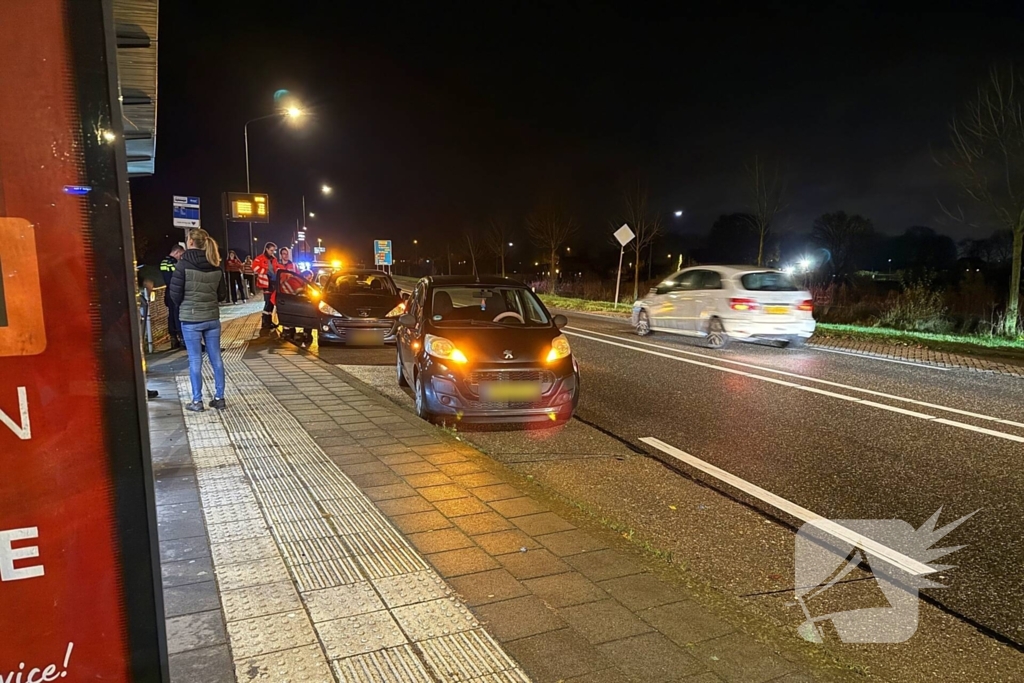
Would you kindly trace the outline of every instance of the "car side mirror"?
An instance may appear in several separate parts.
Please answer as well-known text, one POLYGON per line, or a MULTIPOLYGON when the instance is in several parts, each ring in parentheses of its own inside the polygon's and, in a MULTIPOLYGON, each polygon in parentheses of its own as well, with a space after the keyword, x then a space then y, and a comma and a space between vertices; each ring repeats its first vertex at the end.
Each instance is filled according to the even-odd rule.
POLYGON ((401 294, 401 298, 406 301, 410 300, 412 295, 408 292, 403 291, 401 294))
POLYGON ((398 318, 398 322, 402 325, 406 327, 414 327, 416 324, 416 316, 410 313, 405 313, 398 318))
POLYGON ((566 316, 561 314, 559 314, 554 316, 553 321, 555 326, 560 329, 568 325, 569 322, 566 316))
POLYGON ((658 285, 655 290, 656 294, 661 295, 665 294, 669 292, 671 288, 665 285, 658 285))

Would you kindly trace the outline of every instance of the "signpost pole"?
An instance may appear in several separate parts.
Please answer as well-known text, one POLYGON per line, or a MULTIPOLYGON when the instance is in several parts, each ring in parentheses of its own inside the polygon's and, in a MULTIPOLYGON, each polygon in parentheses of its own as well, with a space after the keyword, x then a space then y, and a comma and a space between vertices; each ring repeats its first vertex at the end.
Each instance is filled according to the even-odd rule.
POLYGON ((621 247, 617 273, 615 301, 615 308, 618 306, 621 281, 621 270, 625 246, 631 242, 635 237, 633 231, 629 228, 628 224, 624 224, 612 234, 618 242, 619 241, 621 247))
POLYGON ((621 269, 623 260, 624 252, 624 244, 620 248, 620 257, 618 265, 615 295, 615 307, 617 308, 619 301, 620 288, 621 280, 621 269))

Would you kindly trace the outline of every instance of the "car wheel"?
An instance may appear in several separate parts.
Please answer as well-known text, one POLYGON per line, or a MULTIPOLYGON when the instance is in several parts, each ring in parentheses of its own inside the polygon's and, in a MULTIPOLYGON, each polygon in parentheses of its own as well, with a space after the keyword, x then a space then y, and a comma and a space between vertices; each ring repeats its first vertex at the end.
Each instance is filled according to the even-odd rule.
POLYGON ((417 373, 415 380, 414 392, 415 394, 415 410, 418 417, 427 421, 432 421, 432 415, 427 408, 425 390, 421 376, 417 373))
POLYGON ((649 316, 646 310, 641 309, 638 315, 637 322, 635 328, 637 335, 643 337, 648 336, 652 333, 649 316))
POLYGON ((396 348, 396 372, 398 385, 401 387, 408 387, 409 384, 404 374, 403 365, 401 357, 400 348, 396 348))
POLYGON ((706 335, 704 340, 704 344, 707 348, 716 349, 721 349, 727 346, 729 339, 727 335, 723 324, 719 318, 714 317, 709 320, 706 335))

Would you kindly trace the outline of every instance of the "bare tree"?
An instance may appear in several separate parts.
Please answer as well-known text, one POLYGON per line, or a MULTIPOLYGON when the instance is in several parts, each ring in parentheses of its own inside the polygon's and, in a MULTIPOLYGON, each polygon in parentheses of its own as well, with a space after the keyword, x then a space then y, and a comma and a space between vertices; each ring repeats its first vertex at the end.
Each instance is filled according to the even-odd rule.
POLYGON ((746 183, 751 227, 758 237, 758 247, 757 266, 764 266, 765 243, 771 236, 776 217, 784 208, 786 189, 785 179, 777 163, 773 168, 768 168, 760 157, 755 155, 753 162, 746 167, 746 183))
POLYGON ((536 212, 527 219, 527 228, 529 236, 536 246, 549 256, 549 273, 550 293, 554 294, 557 280, 558 260, 558 253, 565 244, 576 232, 577 226, 573 218, 554 208, 550 208, 536 212))
POLYGON ((481 247, 481 240, 475 228, 464 228, 463 235, 472 266, 472 273, 474 277, 478 276, 477 260, 476 256, 481 247))
POLYGON ((648 190, 640 179, 630 180, 623 192, 624 222, 628 224, 636 236, 634 240, 628 245, 635 257, 633 261, 634 271, 634 289, 633 296, 634 300, 638 298, 639 290, 639 277, 643 252, 653 245, 654 240, 662 233, 661 215, 651 210, 649 203, 648 190))
POLYGON ((495 218, 490 221, 488 229, 484 237, 484 241, 488 249, 496 258, 500 260, 500 273, 502 277, 506 276, 505 258, 508 253, 511 246, 511 233, 508 222, 502 218, 495 218))
POLYGON ((812 229, 812 239, 828 251, 835 275, 846 276, 853 264, 854 250, 859 242, 868 236, 874 229, 871 221, 859 215, 849 215, 842 211, 824 214, 815 220, 812 229))
MULTIPOLYGON (((1004 327, 1004 334, 1015 336, 1019 326, 1019 304, 1024 236, 1024 80, 1010 67, 1002 69, 993 67, 975 95, 950 123, 951 149, 938 162, 953 173, 963 194, 980 208, 992 220, 1012 232, 1012 260, 1008 307, 1004 327)), ((958 211, 959 218, 963 219, 964 211, 958 211)))

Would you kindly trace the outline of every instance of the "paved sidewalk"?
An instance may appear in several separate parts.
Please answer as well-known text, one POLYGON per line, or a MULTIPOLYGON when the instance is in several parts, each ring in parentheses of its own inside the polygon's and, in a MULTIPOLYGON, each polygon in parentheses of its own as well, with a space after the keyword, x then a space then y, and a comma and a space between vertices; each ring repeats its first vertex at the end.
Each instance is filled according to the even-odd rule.
MULTIPOLYGON (((158 504, 163 520, 176 504, 201 502, 204 521, 191 519, 188 531, 160 528, 166 576, 188 573, 190 583, 165 588, 169 612, 178 586, 195 586, 196 609, 171 631, 173 682, 230 680, 233 667, 239 681, 719 681, 802 681, 815 679, 789 656, 772 651, 688 599, 685 590, 664 581, 599 537, 581 529, 508 481, 514 479, 485 456, 448 438, 382 397, 350 384, 339 370, 278 341, 254 340, 256 315, 225 325, 229 409, 185 416, 190 454, 176 444, 178 462, 194 461, 196 498, 186 472, 170 485, 167 468, 158 468, 158 504), (173 560, 203 567, 169 566, 173 560)), ((178 375, 182 401, 187 395, 187 375, 178 375)), ((168 426, 175 415, 169 408, 158 416, 168 426)))

